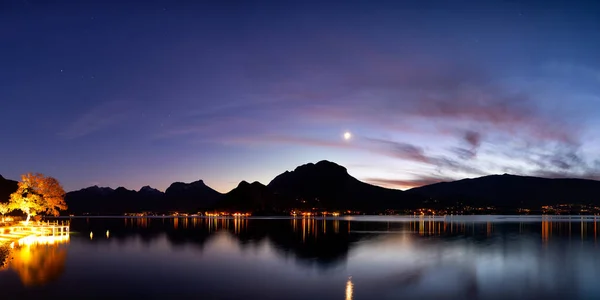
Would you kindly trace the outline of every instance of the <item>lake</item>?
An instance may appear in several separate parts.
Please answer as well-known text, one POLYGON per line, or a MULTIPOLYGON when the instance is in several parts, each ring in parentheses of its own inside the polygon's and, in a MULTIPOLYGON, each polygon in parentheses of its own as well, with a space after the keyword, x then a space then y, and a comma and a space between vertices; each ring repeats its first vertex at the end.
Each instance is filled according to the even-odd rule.
POLYGON ((67 242, 50 245, 32 245, 14 249, 9 263, 0 273, 0 299, 87 299, 191 297, 197 299, 600 299, 600 249, 597 239, 597 219, 593 217, 514 217, 509 216, 379 217, 361 217, 319 218, 72 218, 71 223, 71 237, 67 242))

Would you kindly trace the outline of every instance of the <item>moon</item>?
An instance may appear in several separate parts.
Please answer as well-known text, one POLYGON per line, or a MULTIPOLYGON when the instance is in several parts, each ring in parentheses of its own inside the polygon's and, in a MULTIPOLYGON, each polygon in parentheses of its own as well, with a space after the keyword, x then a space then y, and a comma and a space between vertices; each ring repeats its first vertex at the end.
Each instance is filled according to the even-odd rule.
POLYGON ((350 140, 352 138, 352 134, 351 133, 347 131, 347 133, 346 131, 343 135, 344 140, 350 140))

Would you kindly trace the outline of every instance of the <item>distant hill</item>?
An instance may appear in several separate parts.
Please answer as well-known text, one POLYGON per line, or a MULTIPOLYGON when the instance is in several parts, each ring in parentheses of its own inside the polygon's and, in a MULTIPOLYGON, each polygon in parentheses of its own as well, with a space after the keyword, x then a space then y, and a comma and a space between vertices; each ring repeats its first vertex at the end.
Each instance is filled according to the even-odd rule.
POLYGON ((65 200, 68 206, 68 212, 78 214, 84 213, 107 214, 121 214, 127 212, 135 212, 154 209, 158 206, 160 201, 162 201, 163 193, 155 197, 146 195, 142 192, 138 192, 121 187, 115 189, 104 187, 93 186, 76 191, 68 192, 66 195, 65 200))
POLYGON ((277 212, 291 207, 285 199, 277 197, 277 195, 268 187, 258 182, 249 183, 245 181, 241 181, 238 186, 226 194, 215 204, 215 208, 245 212, 250 211, 257 212, 265 214, 269 212, 277 212))
POLYGON ((200 180, 190 183, 175 182, 168 187, 165 192, 165 208, 172 210, 195 211, 211 207, 221 198, 222 194, 207 186, 202 180, 200 180))
POLYGON ((131 190, 121 187, 114 190, 110 188, 94 186, 80 190, 67 193, 65 200, 69 208, 69 213, 122 214, 128 212, 155 211, 185 211, 194 212, 211 207, 222 195, 204 184, 202 180, 190 183, 177 182, 170 185, 164 193, 149 186, 144 186, 138 191, 131 190))
POLYGON ((315 164, 311 163, 300 166, 291 172, 287 171, 274 178, 267 186, 275 193, 293 200, 296 207, 315 207, 333 210, 345 209, 368 210, 379 210, 417 207, 421 202, 419 197, 399 190, 388 189, 364 183, 349 175, 346 168, 329 161, 321 161, 315 164))
POLYGON ((18 183, 19 182, 7 179, 0 175, 0 202, 8 202, 10 195, 11 194, 17 190, 17 185, 18 183))
POLYGON ((493 175, 470 179, 466 179, 450 182, 444 182, 411 189, 407 193, 421 195, 430 199, 439 201, 444 204, 452 204, 458 202, 479 205, 493 205, 500 208, 538 208, 542 205, 548 205, 564 203, 596 204, 600 205, 600 181, 577 179, 551 179, 503 174, 505 175, 493 175))
MULTIPOLYGON (((138 192, 121 187, 116 189, 95 186, 67 193, 66 198, 70 213, 115 214, 146 211, 165 212, 171 211, 194 212, 217 209, 221 210, 251 212, 258 214, 275 214, 289 211, 290 209, 357 210, 370 213, 375 213, 388 209, 408 209, 420 207, 433 208, 451 206, 457 204, 477 206, 494 206, 500 209, 531 208, 539 209, 543 205, 550 205, 563 203, 600 205, 600 181, 577 179, 554 179, 509 175, 494 175, 433 184, 405 191, 384 188, 364 183, 349 175, 346 168, 329 161, 320 161, 299 166, 292 171, 287 171, 277 176, 266 186, 258 182, 250 183, 243 181, 235 188, 226 194, 222 194, 209 187, 201 180, 189 183, 176 182, 170 185, 164 193, 148 186, 143 186, 138 192)), ((0 177, 0 201, 6 201, 11 193, 17 189, 17 182, 0 177)))

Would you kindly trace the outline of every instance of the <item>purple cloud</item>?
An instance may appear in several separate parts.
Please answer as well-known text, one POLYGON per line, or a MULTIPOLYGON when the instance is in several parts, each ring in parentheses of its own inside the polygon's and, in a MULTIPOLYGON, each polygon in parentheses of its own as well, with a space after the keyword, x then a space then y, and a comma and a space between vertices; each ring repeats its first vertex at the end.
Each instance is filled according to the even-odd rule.
POLYGON ((96 106, 78 117, 66 128, 58 134, 61 137, 67 139, 73 139, 82 137, 118 124, 127 120, 133 110, 133 103, 129 101, 109 101, 96 106))
POLYGON ((365 178, 364 181, 372 184, 391 188, 400 189, 408 189, 441 182, 452 181, 453 179, 447 177, 425 176, 418 176, 417 178, 407 179, 400 179, 378 178, 365 178))

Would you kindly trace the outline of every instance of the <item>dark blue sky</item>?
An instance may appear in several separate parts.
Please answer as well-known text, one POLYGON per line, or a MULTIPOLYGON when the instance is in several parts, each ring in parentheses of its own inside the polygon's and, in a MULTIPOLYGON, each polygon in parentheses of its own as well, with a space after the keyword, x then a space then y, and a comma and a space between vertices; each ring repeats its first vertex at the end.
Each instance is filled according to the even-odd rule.
POLYGON ((5 0, 0 3, 0 174, 15 179, 24 172, 41 172, 59 179, 68 191, 94 185, 138 189, 146 183, 163 190, 172 182, 202 180, 223 193, 236 186, 240 180, 268 182, 277 174, 300 164, 326 159, 345 165, 353 176, 375 184, 402 189, 432 182, 497 173, 600 179, 600 117, 600 6, 593 1, 297 1, 63 1, 5 0), (343 140, 343 132, 352 132, 352 139, 343 140))

